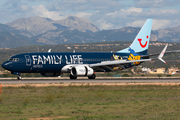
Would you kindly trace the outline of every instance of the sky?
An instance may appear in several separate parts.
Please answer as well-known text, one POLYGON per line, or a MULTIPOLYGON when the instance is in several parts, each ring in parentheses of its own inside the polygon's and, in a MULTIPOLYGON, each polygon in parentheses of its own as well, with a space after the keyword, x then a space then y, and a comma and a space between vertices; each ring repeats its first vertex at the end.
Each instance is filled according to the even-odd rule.
POLYGON ((14 20, 21 18, 26 18, 34 16, 46 17, 55 20, 61 20, 65 18, 70 15, 85 18, 92 22, 102 30, 113 29, 120 29, 127 26, 136 27, 142 27, 145 21, 149 18, 153 19, 153 25, 152 29, 155 30, 159 29, 176 27, 180 25, 180 0, 1 0, 0 5, 0 23, 4 23, 11 22, 14 20))

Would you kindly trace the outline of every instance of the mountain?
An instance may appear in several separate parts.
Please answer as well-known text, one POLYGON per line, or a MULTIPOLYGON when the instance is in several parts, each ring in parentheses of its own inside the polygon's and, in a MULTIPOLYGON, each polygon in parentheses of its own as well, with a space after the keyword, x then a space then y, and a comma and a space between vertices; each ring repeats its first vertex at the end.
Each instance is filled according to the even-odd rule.
POLYGON ((18 30, 22 31, 19 33, 24 36, 29 37, 35 36, 41 34, 50 30, 55 30, 56 28, 56 27, 52 25, 53 24, 46 19, 47 18, 37 17, 31 17, 29 18, 21 18, 14 21, 6 24, 7 25, 8 25, 17 30, 18 30))
POLYGON ((38 44, 37 45, 39 44, 30 39, 26 37, 19 34, 18 33, 19 31, 9 26, 4 24, 0 24, 0 47, 3 48, 17 47, 24 46, 34 45, 38 44))
POLYGON ((1 31, 0 32, 0 47, 2 48, 6 48, 17 47, 24 46, 35 45, 30 39, 25 37, 11 32, 1 31))
POLYGON ((20 34, 24 36, 31 37, 38 36, 36 35, 42 34, 49 31, 56 30, 78 30, 84 32, 90 31, 92 32, 96 32, 101 30, 91 22, 85 19, 76 17, 74 16, 68 16, 66 19, 62 20, 57 20, 55 21, 51 19, 47 18, 40 17, 36 16, 36 17, 25 18, 21 18, 16 20, 12 22, 6 23, 6 25, 8 25, 17 30, 23 31, 20 34))
MULTIPOLYGON (((6 24, 13 28, 17 30, 18 30, 18 34, 28 37, 40 44, 52 44, 73 43, 86 43, 90 42, 111 41, 132 41, 137 34, 140 29, 141 28, 137 28, 127 27, 121 29, 115 30, 104 30, 100 31, 100 29, 87 19, 75 17, 76 16, 69 16, 65 19, 61 20, 54 20, 47 18, 39 17, 21 18, 6 24)), ((157 36, 156 34, 152 34, 151 40, 156 41, 157 41, 157 36)))
MULTIPOLYGON (((103 30, 95 33, 89 32, 83 32, 76 30, 65 30, 57 31, 59 30, 53 31, 49 31, 40 35, 34 37, 31 39, 34 39, 40 43, 51 44, 55 44, 72 43, 88 43, 95 42, 112 41, 133 41, 136 36, 138 33, 140 29, 141 28, 126 27, 121 29, 107 30, 103 30)), ((157 41, 157 35, 153 33, 151 35, 151 40, 153 41, 157 41)))
POLYGON ((10 31, 11 29, 14 30, 16 30, 7 25, 3 24, 0 23, 0 31, 10 31))
POLYGON ((158 41, 171 42, 180 42, 180 26, 172 28, 162 29, 158 30, 157 33, 158 41))
POLYGON ((54 21, 53 25, 57 25, 56 26, 58 29, 60 24, 60 28, 62 26, 68 27, 66 28, 70 28, 67 30, 78 30, 82 32, 89 32, 87 31, 96 32, 101 30, 91 22, 88 20, 83 18, 79 18, 74 16, 68 16, 66 19, 57 21, 54 21))
MULTIPOLYGON (((11 22, 4 24, 0 24, 0 47, 2 48, 9 47, 7 48, 15 47, 33 45, 47 45, 54 44, 75 43, 88 43, 93 42, 114 41, 133 41, 133 40, 137 34, 139 32, 140 28, 129 27, 125 27, 121 29, 102 30, 102 31, 90 21, 83 18, 79 18, 74 16, 68 16, 66 19, 62 20, 54 20, 47 18, 39 17, 21 18, 11 22)), ((180 42, 180 26, 177 27, 157 30, 152 30, 151 35, 151 41, 177 42, 180 42)))

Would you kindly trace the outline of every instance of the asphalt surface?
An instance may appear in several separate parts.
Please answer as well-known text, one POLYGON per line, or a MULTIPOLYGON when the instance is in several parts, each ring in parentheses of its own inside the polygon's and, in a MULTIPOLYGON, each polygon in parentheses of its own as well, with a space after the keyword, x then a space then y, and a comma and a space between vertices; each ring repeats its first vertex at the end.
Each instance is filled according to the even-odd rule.
POLYGON ((40 79, 24 79, 20 80, 12 79, 14 80, 4 79, 0 79, 0 83, 5 84, 22 84, 39 83, 47 83, 45 84, 52 83, 180 83, 180 78, 172 79, 168 78, 164 79, 165 78, 155 79, 142 79, 144 78, 140 79, 97 79, 93 80, 85 79, 78 79, 74 80, 66 79, 42 79, 38 78, 40 79))

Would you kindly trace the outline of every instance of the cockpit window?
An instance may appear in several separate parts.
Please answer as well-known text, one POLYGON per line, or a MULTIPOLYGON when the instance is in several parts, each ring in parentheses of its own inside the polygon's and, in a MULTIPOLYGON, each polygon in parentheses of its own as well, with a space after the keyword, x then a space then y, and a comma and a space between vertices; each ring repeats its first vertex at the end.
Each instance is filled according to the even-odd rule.
POLYGON ((18 59, 20 58, 10 58, 9 61, 15 61, 15 62, 20 60, 18 59))
POLYGON ((13 58, 10 58, 9 61, 13 61, 13 58))

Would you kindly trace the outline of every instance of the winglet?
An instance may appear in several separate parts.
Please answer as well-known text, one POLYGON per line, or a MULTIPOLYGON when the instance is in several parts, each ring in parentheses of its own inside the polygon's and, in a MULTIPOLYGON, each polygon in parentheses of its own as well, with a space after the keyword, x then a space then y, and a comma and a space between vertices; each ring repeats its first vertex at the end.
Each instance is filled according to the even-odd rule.
POLYGON ((162 51, 158 57, 158 59, 166 64, 168 64, 161 58, 163 57, 168 45, 169 44, 167 44, 162 51))

